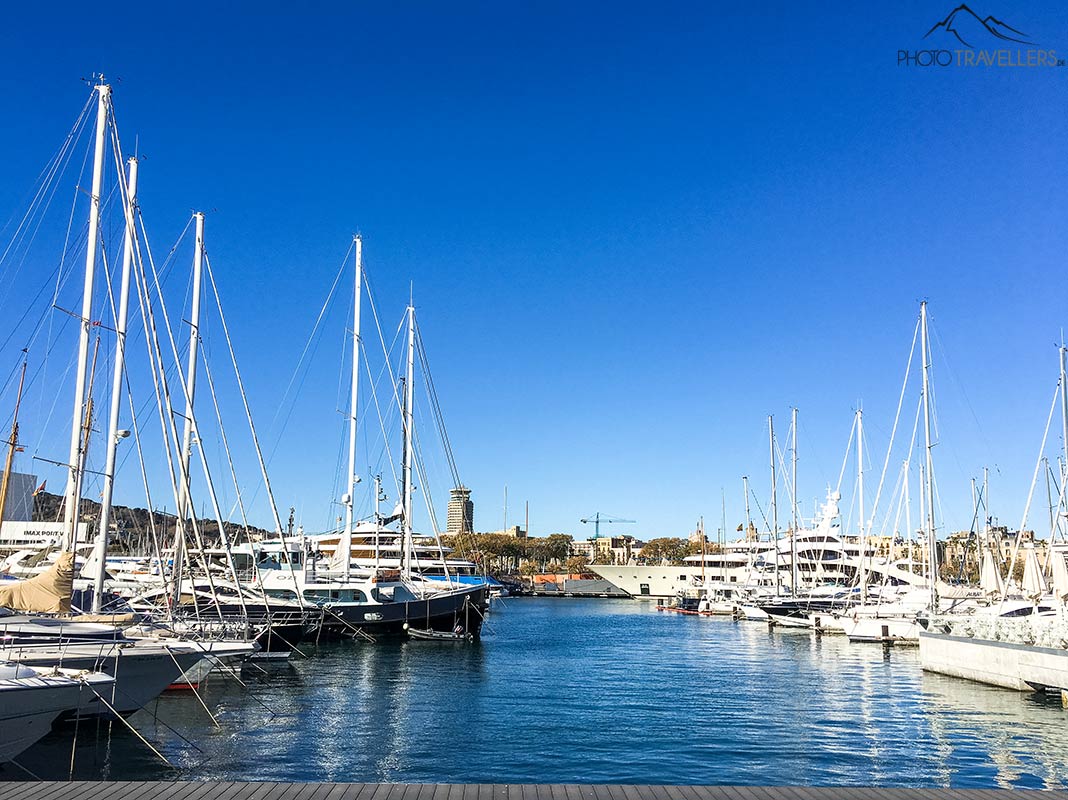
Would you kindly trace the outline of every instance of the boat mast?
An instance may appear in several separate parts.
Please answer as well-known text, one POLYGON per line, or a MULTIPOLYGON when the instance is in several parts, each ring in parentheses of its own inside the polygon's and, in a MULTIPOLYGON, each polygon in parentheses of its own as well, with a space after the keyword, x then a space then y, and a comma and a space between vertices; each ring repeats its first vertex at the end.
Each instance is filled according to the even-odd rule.
POLYGON ((920 487, 919 498, 919 522, 923 536, 923 548, 920 553, 920 561, 921 573, 926 574, 927 570, 928 557, 928 551, 926 533, 923 533, 923 529, 926 524, 926 511, 925 502, 926 498, 925 483, 925 464, 921 461, 919 465, 919 481, 920 487))
POLYGON ((345 526, 339 546, 343 553, 342 573, 344 580, 348 580, 350 573, 354 496, 357 479, 356 467, 357 417, 360 334, 360 325, 362 266, 362 237, 358 234, 354 236, 355 258, 355 285, 352 350, 351 394, 349 418, 349 439, 348 460, 349 464, 348 491, 344 498, 345 510, 345 526))
POLYGON ((984 466, 983 493, 984 521, 984 540, 988 547, 991 530, 991 513, 989 500, 988 477, 988 468, 984 466))
POLYGON ((797 431, 798 411, 795 406, 792 410, 792 479, 791 494, 792 516, 791 553, 791 579, 792 587, 798 587, 797 537, 799 524, 798 513, 797 486, 797 467, 798 463, 797 446, 797 431))
POLYGON ((910 576, 913 576, 913 537, 914 533, 911 522, 911 514, 909 488, 911 478, 910 471, 910 463, 907 458, 903 463, 904 476, 903 477, 903 500, 905 508, 906 524, 906 528, 908 532, 907 549, 907 570, 910 576))
POLYGON ((858 409, 856 413, 857 441, 858 496, 858 514, 860 526, 860 576, 861 604, 867 603, 867 584, 868 580, 867 569, 867 535, 865 520, 864 493, 863 442, 862 410, 858 409))
POLYGON ((182 482, 180 489, 178 516, 184 520, 188 509, 190 484, 189 474, 191 454, 192 420, 196 377, 199 340, 199 327, 204 239, 204 227, 205 217, 203 212, 195 212, 195 246, 193 268, 192 302, 190 324, 190 341, 186 377, 186 391, 187 403, 183 426, 183 438, 181 454, 181 472, 182 482))
POLYGON ((403 506, 403 531, 404 535, 403 552, 403 562, 406 566, 407 572, 411 572, 412 514, 412 481, 413 435, 414 366, 415 350, 414 306, 410 304, 408 308, 408 346, 406 375, 405 379, 403 416, 404 420, 404 443, 402 456, 403 506))
POLYGON ((381 475, 375 475, 374 482, 374 511, 375 533, 375 565, 376 573, 380 565, 380 535, 381 525, 380 502, 382 498, 381 475))
POLYGON ((76 536, 78 517, 78 490, 82 462, 83 424, 86 408, 86 373, 89 345, 96 257, 100 242, 99 228, 106 126, 111 87, 102 82, 95 87, 98 97, 92 184, 82 305, 80 321, 80 330, 68 465, 70 470, 66 491, 64 515, 68 548, 73 548, 76 536))
MULTIPOLYGON (((1060 484, 1063 488, 1065 484, 1064 470, 1068 470, 1068 366, 1066 366, 1066 358, 1068 358, 1068 348, 1062 343, 1059 349, 1060 361, 1060 379, 1062 414, 1063 466, 1059 472, 1060 484)), ((1061 506, 1065 502, 1063 496, 1058 501, 1058 521, 1057 528, 1060 528, 1061 512, 1061 506)))
POLYGON ((18 422, 18 416, 22 395, 27 364, 24 359, 21 370, 19 387, 17 394, 11 433, 2 482, 0 486, 0 527, 2 525, 7 503, 10 476, 13 464, 13 459, 17 448, 19 427, 18 422))
POLYGON ((742 476, 745 499, 745 538, 747 542, 750 537, 751 522, 750 515, 748 476, 742 476))
POLYGON ((929 557, 928 556, 931 599, 931 613, 937 613, 938 603, 937 574, 938 570, 937 551, 933 505, 934 499, 932 449, 932 429, 930 399, 930 349, 928 335, 927 304, 924 300, 921 304, 921 325, 923 360, 923 385, 926 464, 926 501, 929 557))
MULTIPOLYGON (((718 543, 719 549, 718 555, 720 563, 720 581, 726 583, 726 566, 724 556, 726 537, 725 490, 721 486, 721 522, 719 539, 718 543)), ((703 521, 702 517, 702 537, 704 536, 703 521)))
POLYGON ((116 454, 118 441, 130 432, 119 433, 118 426, 124 368, 125 345, 128 317, 128 305, 131 269, 133 260, 135 228, 134 212, 136 201, 138 161, 135 156, 128 160, 128 182, 125 208, 126 226, 118 310, 116 314, 116 336, 105 463, 98 532, 95 547, 95 558, 97 566, 94 582, 92 611, 99 614, 102 609, 106 555, 107 551, 114 483, 116 454))
POLYGON ((707 593, 706 578, 706 540, 703 523, 703 516, 699 518, 698 530, 701 541, 701 554, 702 558, 701 565, 701 581, 702 587, 706 588, 707 593))
POLYGON ((185 546, 185 522, 189 505, 191 445, 192 424, 196 371, 196 363, 199 340, 200 291, 204 232, 204 213, 194 211, 195 229, 195 245, 193 269, 193 287, 190 326, 190 344, 186 377, 186 411, 184 419, 182 447, 179 457, 179 491, 176 520, 173 573, 175 582, 176 602, 180 596, 182 562, 185 546))
MULTIPOLYGON (((777 491, 774 437, 773 416, 769 414, 769 445, 771 476, 771 501, 772 523, 772 536, 775 552, 775 568, 774 572, 776 596, 780 595, 779 562, 780 558, 779 545, 779 535, 777 515, 777 491)), ((792 585, 791 592, 796 591, 792 585)))

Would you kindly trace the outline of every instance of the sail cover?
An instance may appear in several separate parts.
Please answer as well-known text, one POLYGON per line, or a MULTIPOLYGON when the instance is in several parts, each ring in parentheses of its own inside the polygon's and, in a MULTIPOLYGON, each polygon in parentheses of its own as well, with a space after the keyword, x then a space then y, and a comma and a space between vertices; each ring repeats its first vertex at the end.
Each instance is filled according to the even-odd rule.
POLYGON ((981 562, 980 587, 985 595, 1002 595, 1004 587, 1002 577, 993 555, 990 551, 984 551, 981 562))
POLYGON ((74 562, 74 553, 64 552, 59 554, 55 563, 44 573, 29 579, 0 586, 0 607, 5 607, 16 611, 46 613, 69 613, 71 609, 71 594, 73 586, 74 562))

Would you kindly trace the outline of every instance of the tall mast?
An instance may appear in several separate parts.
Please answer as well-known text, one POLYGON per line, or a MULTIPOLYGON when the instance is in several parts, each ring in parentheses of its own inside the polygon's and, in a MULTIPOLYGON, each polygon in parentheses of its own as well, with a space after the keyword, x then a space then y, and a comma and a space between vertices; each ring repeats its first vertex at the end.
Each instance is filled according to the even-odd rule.
POLYGON ((105 463, 99 525, 95 547, 95 556, 97 571, 94 576, 93 613, 101 613, 102 606, 105 569, 115 472, 116 451, 120 436, 118 426, 124 368, 124 357, 128 315, 128 304, 131 270, 134 252, 135 219, 138 161, 135 157, 128 159, 128 182, 125 207, 126 224, 120 289, 119 304, 116 314, 116 336, 105 463))
POLYGON ((408 308, 408 342, 407 363, 404 392, 404 443, 402 457, 403 507, 404 541, 404 551, 403 555, 409 572, 411 568, 412 513, 412 472, 413 450, 413 431, 414 369, 415 349, 414 306, 410 304, 408 308))
POLYGON ((797 467, 798 463, 797 444, 797 433, 798 411, 796 407, 792 409, 792 474, 791 483, 792 526, 791 545, 791 580, 793 588, 798 586, 797 536, 799 527, 797 489, 797 467))
POLYGON ((173 575, 175 582, 175 603, 180 595, 183 553, 185 548, 184 535, 184 525, 189 508, 191 444, 192 426, 196 371, 196 363, 199 341, 199 322, 204 226, 204 213, 195 211, 195 245, 193 269, 193 289, 190 325, 190 344, 186 377, 186 410, 184 419, 182 448, 179 454, 179 490, 176 517, 173 575))
POLYGON ((358 385, 359 366, 362 263, 362 238, 358 234, 354 237, 355 257, 355 284, 352 353, 351 393, 349 419, 349 449, 348 453, 349 469, 348 491, 344 499, 345 509, 345 525, 339 546, 343 553, 343 562, 342 573, 345 579, 349 577, 350 571, 354 494, 357 481, 356 462, 358 385))
POLYGON ((2 525, 7 503, 10 476, 13 464, 14 454, 17 448, 19 428, 18 417, 27 366, 25 359, 21 369, 20 380, 15 407, 10 439, 8 443, 8 449, 2 481, 0 485, 0 527, 2 525))
POLYGON ((181 454, 181 483, 179 497, 178 517, 183 521, 189 509, 189 500, 190 480, 189 475, 191 452, 192 422, 198 356, 203 253, 204 247, 204 227, 205 217, 203 212, 195 212, 195 246, 193 266, 193 282, 191 315, 190 320, 190 339, 186 378, 186 395, 187 403, 183 426, 183 438, 181 454))
POLYGON ((743 476, 743 486, 745 498, 745 538, 748 542, 750 538, 751 521, 750 516, 749 489, 747 476, 743 476))
POLYGON ((903 464, 904 475, 903 480, 903 500, 905 508, 906 524, 906 530, 908 531, 907 548, 907 569, 910 575, 913 575, 913 538, 914 532, 912 527, 909 489, 909 485, 911 480, 909 459, 906 459, 903 464))
POLYGON ((926 500, 929 559, 929 575, 931 595, 931 612, 937 614, 938 606, 937 572, 938 572, 937 547, 933 506, 934 502, 932 448, 932 429, 930 401, 930 351, 928 335, 927 304, 924 300, 921 304, 921 325, 923 360, 923 386, 926 464, 926 500))
POLYGON ((375 567, 376 573, 380 565, 380 532, 381 526, 380 503, 382 499, 381 476, 376 474, 374 480, 374 511, 375 533, 375 550, 374 550, 375 567))
MULTIPOLYGON (((1063 467, 1059 472, 1060 484, 1063 487, 1065 483, 1063 470, 1068 470, 1068 367, 1066 367, 1066 358, 1068 358, 1068 348, 1063 343, 1059 349, 1060 361, 1060 380, 1062 413, 1063 467)), ((1058 503, 1058 514, 1057 527, 1061 528, 1061 506, 1064 502, 1062 497, 1058 503)))
POLYGON ((72 548, 75 541, 78 512, 78 490, 82 461, 83 432, 82 427, 86 409, 86 372, 88 356, 96 259, 100 236, 99 231, 106 124, 111 87, 103 82, 94 88, 98 95, 93 172, 85 269, 77 366, 76 370, 69 457, 69 474, 65 500, 64 521, 67 528, 67 545, 72 548))
MULTIPOLYGON (((774 437, 773 416, 769 414, 769 445, 771 476, 771 501, 772 523, 772 536, 775 553, 775 582, 776 596, 780 595, 779 564, 780 557, 779 546, 779 535, 777 515, 777 491, 774 437)), ((795 587, 791 586, 791 592, 795 592, 795 587)))
MULTIPOLYGON (((925 464, 921 461, 919 465, 919 482, 920 486, 919 499, 919 523, 921 527, 921 533, 926 523, 926 508, 925 504, 926 500, 925 480, 926 470, 925 464)), ((924 532, 924 548, 920 555, 921 555, 920 561, 921 571, 925 574, 927 570, 927 560, 928 550, 926 536, 924 532)))
POLYGON ((702 558, 701 565, 701 579, 702 587, 705 587, 706 581, 706 540, 703 523, 703 516, 699 518, 698 530, 701 542, 701 554, 702 558))
POLYGON ((865 519, 864 496, 863 440, 862 417, 862 410, 858 409, 856 413, 857 441, 858 496, 858 513, 860 525, 860 577, 861 599, 862 604, 867 602, 867 564, 866 560, 867 540, 867 528, 865 519))
POLYGON ((983 496, 984 518, 984 541, 989 544, 991 521, 991 514, 989 498, 988 477, 988 468, 984 467, 983 472, 984 476, 983 481, 983 496))
MULTIPOLYGON (((725 491, 721 486, 721 522, 719 539, 718 544, 719 550, 718 554, 721 568, 721 573, 720 578, 722 582, 726 582, 726 566, 723 556, 726 540, 726 534, 725 491)), ((702 538, 704 538, 703 519, 702 517, 702 538)))

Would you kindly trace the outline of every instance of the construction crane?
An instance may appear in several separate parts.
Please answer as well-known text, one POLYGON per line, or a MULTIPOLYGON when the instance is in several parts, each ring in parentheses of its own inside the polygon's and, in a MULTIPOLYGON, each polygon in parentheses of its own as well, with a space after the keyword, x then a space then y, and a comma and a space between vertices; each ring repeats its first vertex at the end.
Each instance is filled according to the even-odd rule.
POLYGON ((632 524, 637 522, 634 520, 611 517, 597 512, 592 517, 579 520, 584 524, 593 523, 595 526, 595 538, 600 538, 600 533, 599 528, 600 524, 632 524))

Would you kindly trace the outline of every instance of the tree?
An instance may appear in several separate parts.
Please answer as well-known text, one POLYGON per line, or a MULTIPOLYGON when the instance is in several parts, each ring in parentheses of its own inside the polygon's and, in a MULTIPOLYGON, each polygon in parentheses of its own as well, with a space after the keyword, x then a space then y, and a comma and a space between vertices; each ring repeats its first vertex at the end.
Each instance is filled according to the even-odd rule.
POLYGON ((544 547, 546 558, 550 560, 563 561, 569 557, 573 537, 567 534, 552 534, 544 540, 544 547))
POLYGON ((673 537, 661 537, 650 540, 641 549, 641 560, 648 564, 658 564, 665 563, 674 565, 681 564, 686 556, 691 554, 689 540, 673 537))
POLYGON ((570 574, 585 574, 588 570, 588 563, 585 556, 576 556, 567 559, 566 564, 567 572, 570 574))
POLYGON ((534 581, 534 577, 539 571, 536 565, 533 562, 529 561, 520 568, 521 574, 527 577, 532 590, 533 589, 534 581))

